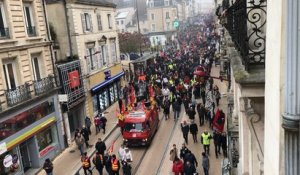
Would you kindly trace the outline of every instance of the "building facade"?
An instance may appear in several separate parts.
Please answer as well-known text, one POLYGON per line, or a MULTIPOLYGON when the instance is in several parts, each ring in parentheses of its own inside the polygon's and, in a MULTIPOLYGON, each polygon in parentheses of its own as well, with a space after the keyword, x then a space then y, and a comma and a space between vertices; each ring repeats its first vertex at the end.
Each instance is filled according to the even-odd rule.
POLYGON ((80 81, 72 83, 69 79, 69 85, 65 88, 70 92, 76 94, 84 92, 83 96, 78 97, 74 105, 64 113, 65 123, 70 123, 66 130, 69 142, 76 128, 81 127, 84 123, 85 116, 89 116, 93 121, 93 117, 99 112, 102 112, 118 100, 121 86, 121 78, 124 74, 120 62, 119 44, 115 19, 116 5, 105 1, 93 0, 77 0, 75 1, 58 2, 56 1, 48 2, 47 7, 48 8, 49 20, 52 24, 58 36, 58 40, 60 51, 60 55, 61 59, 65 59, 70 55, 78 59, 74 64, 79 64, 74 74, 74 71, 69 64, 70 70, 66 71, 70 80, 70 72, 75 76, 81 77, 80 81), (56 21, 57 17, 66 22, 56 21), (64 28, 61 24, 67 24, 64 28), (66 44, 66 46, 61 45, 66 44))
POLYGON ((149 0, 147 10, 148 26, 149 30, 148 34, 151 44, 152 47, 161 45, 162 46, 174 39, 176 29, 173 24, 176 19, 177 21, 178 17, 177 8, 175 4, 172 0, 156 1, 158 0, 149 0))
POLYGON ((222 31, 224 29, 221 48, 222 59, 230 63, 231 81, 231 86, 230 90, 233 99, 231 103, 232 111, 228 118, 229 158, 235 174, 245 174, 256 175, 265 173, 264 168, 265 163, 270 163, 264 161, 265 143, 265 125, 266 121, 265 116, 265 75, 266 45, 266 27, 268 23, 266 19, 267 13, 267 2, 263 1, 235 1, 223 0, 221 4, 222 8, 217 8, 223 12, 218 12, 222 31), (254 15, 252 14, 259 14, 259 17, 254 15), (256 32, 258 27, 260 31, 256 32), (258 39, 260 44, 257 45, 258 39))
POLYGON ((0 114, 0 170, 1 174, 25 174, 23 173, 33 174, 42 166, 46 158, 53 158, 58 155, 65 146, 62 135, 63 132, 62 127, 61 116, 57 98, 58 90, 55 79, 53 68, 52 52, 49 32, 45 10, 44 1, 40 0, 34 0, 24 1, 18 0, 14 1, 4 0, 0 2, 0 61, 2 66, 0 68, 0 89, 1 93, 0 98, 1 103, 0 114))

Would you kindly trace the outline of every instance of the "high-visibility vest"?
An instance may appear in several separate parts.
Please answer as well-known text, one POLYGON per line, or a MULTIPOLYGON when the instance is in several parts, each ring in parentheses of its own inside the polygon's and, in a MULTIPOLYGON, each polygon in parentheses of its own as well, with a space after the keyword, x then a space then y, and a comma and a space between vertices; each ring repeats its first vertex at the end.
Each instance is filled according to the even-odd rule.
POLYGON ((118 171, 118 161, 116 158, 115 160, 111 160, 112 166, 112 170, 114 171, 118 171))
POLYGON ((86 157, 82 159, 82 166, 85 168, 89 168, 90 166, 89 158, 86 157))
POLYGON ((208 132, 207 136, 205 133, 202 133, 203 143, 203 145, 210 145, 210 138, 209 140, 210 135, 208 132))

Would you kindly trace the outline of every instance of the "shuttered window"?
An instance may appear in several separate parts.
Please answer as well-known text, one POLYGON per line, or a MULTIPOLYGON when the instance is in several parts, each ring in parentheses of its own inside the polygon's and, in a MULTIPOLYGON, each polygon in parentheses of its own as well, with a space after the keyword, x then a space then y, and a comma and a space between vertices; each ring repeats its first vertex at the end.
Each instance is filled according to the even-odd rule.
POLYGON ((84 14, 81 14, 81 18, 82 22, 83 32, 92 32, 93 30, 92 19, 91 14, 86 13, 82 13, 84 14))

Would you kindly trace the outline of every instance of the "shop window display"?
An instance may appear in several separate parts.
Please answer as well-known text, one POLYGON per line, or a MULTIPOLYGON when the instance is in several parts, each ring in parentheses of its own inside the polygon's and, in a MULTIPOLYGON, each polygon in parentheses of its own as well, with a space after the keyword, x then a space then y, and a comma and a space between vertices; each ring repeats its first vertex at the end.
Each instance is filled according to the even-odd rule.
POLYGON ((115 101, 114 89, 112 85, 109 89, 110 95, 110 102, 112 103, 116 102, 115 101))
POLYGON ((52 135, 52 130, 51 128, 47 128, 47 129, 41 132, 36 135, 37 141, 38 141, 39 151, 41 151, 47 147, 47 146, 51 145, 54 141, 53 134, 52 135))
POLYGON ((2 140, 12 135, 28 126, 52 113, 55 111, 54 102, 54 98, 50 100, 42 103, 30 109, 19 114, 4 121, 0 123, 0 140, 2 140))
POLYGON ((13 175, 21 171, 19 157, 18 157, 16 149, 14 149, 0 155, 0 174, 3 175, 13 175))
POLYGON ((114 83, 114 92, 116 100, 116 102, 119 98, 118 90, 117 83, 114 83))
POLYGON ((94 115, 97 115, 98 111, 98 107, 97 96, 95 95, 91 98, 93 98, 93 111, 94 115))

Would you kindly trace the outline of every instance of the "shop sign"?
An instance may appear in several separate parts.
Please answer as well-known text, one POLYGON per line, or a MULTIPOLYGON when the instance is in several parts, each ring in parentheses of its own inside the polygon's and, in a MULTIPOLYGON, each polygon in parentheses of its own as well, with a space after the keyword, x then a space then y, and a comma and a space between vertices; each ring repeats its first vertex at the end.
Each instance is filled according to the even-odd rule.
POLYGON ((13 159, 11 155, 9 154, 7 155, 6 155, 3 161, 3 163, 4 167, 8 168, 9 167, 12 165, 13 165, 13 159))
POLYGON ((51 151, 54 150, 54 146, 49 146, 47 147, 41 151, 39 152, 39 156, 42 157, 43 157, 51 151))
POLYGON ((109 69, 108 71, 104 71, 105 76, 105 80, 109 80, 111 77, 111 71, 109 69))
POLYGON ((6 142, 4 142, 0 144, 0 155, 6 152, 7 150, 6 142))
POLYGON ((68 73, 69 74, 70 88, 75 88, 79 86, 80 84, 80 79, 78 70, 73 71, 68 73))

